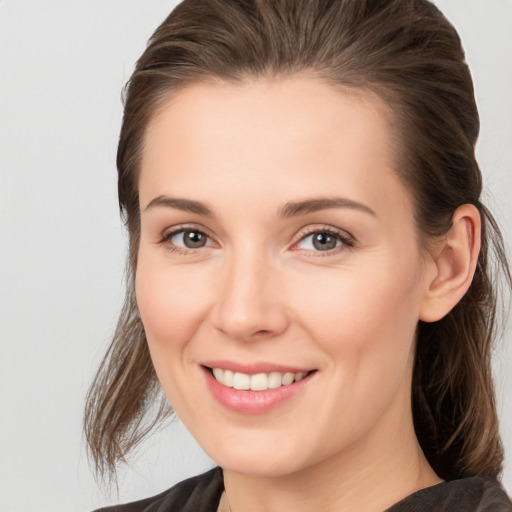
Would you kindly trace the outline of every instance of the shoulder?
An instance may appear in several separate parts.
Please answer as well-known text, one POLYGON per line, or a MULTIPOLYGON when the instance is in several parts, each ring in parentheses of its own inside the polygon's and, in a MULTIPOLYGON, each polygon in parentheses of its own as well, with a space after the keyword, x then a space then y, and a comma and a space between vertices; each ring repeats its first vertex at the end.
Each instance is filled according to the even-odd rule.
POLYGON ((222 469, 217 467, 205 473, 185 480, 158 495, 135 502, 98 509, 94 512, 215 512, 217 508, 223 489, 222 469))
POLYGON ((419 491, 409 496, 390 508, 386 512, 410 512, 414 511, 421 512, 512 512, 512 504, 507 495, 499 483, 494 480, 476 476, 472 476, 442 483, 419 491))

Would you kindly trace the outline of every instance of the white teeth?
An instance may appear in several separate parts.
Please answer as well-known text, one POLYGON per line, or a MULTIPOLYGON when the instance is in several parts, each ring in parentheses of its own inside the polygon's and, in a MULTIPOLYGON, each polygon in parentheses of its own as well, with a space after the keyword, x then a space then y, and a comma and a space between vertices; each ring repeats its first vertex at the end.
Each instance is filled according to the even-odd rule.
POLYGON ((271 372, 269 375, 269 379, 268 386, 270 389, 274 389, 280 387, 282 384, 282 374, 279 372, 271 372))
POLYGON ((288 385, 294 382, 295 376, 295 374, 293 373, 285 373, 282 378, 282 385, 288 385))
POLYGON ((224 380, 219 382, 223 382, 225 386, 232 387, 233 387, 234 378, 234 374, 232 371, 228 370, 224 370, 224 380))
POLYGON ((251 378, 249 375, 237 372, 234 375, 233 384, 233 388, 239 390, 249 390, 250 388, 251 382, 251 378))
POLYGON ((268 378, 266 374, 264 373, 259 373, 261 374, 256 374, 251 376, 251 378, 250 389, 256 391, 264 390, 268 389, 268 378))
POLYGON ((263 391, 269 389, 274 389, 282 386, 286 386, 303 379, 307 374, 307 372, 300 372, 296 373, 288 372, 284 373, 278 372, 262 373, 251 375, 238 372, 233 372, 229 370, 224 370, 220 368, 213 368, 213 374, 216 380, 225 386, 240 390, 244 390, 263 391))
POLYGON ((213 374, 217 381, 222 382, 224 381, 224 370, 219 368, 213 368, 213 374))
POLYGON ((297 382, 303 379, 306 374, 305 372, 298 372, 300 373, 295 374, 295 381, 297 382))

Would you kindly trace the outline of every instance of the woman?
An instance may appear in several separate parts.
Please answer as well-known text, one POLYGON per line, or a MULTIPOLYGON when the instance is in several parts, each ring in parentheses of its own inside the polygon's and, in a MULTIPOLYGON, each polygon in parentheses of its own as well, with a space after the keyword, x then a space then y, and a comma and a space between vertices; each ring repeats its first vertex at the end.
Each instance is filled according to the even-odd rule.
POLYGON ((157 29, 128 84, 118 154, 119 198, 130 236, 130 275, 126 303, 113 341, 90 391, 85 420, 87 438, 99 472, 105 475, 171 410, 163 401, 152 422, 143 421, 162 391, 191 433, 220 467, 147 500, 115 508, 124 511, 393 510, 512 511, 512 505, 497 482, 503 460, 489 363, 497 299, 489 256, 492 247, 510 286, 510 277, 498 228, 481 200, 481 176, 474 154, 479 125, 471 78, 456 31, 427 0, 184 0, 157 29))

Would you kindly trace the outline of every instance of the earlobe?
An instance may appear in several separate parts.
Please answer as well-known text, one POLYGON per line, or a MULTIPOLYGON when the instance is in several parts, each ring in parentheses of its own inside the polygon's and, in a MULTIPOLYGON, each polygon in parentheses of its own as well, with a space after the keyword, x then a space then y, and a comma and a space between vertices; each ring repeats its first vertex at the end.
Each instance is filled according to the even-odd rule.
POLYGON ((432 322, 442 319, 461 300, 471 284, 477 264, 481 241, 481 219, 480 214, 476 207, 468 203, 459 207, 453 214, 451 227, 442 241, 438 242, 433 257, 433 276, 427 284, 428 288, 425 293, 420 312, 420 320, 427 322, 432 322))

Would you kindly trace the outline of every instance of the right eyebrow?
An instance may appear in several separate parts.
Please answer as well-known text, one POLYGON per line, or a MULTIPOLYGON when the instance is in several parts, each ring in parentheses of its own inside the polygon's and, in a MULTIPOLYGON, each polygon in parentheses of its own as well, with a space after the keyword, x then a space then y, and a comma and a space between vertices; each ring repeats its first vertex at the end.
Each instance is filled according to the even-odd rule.
POLYGON ((202 202, 193 200, 169 197, 170 196, 161 195, 151 200, 145 208, 144 211, 157 207, 164 207, 176 209, 200 215, 211 217, 213 216, 212 211, 202 202))
POLYGON ((369 207, 363 204, 347 198, 339 197, 314 197, 316 198, 307 199, 295 202, 286 203, 281 209, 277 215, 281 218, 287 218, 300 215, 303 215, 325 209, 342 208, 348 208, 361 211, 376 217, 376 213, 369 207))

